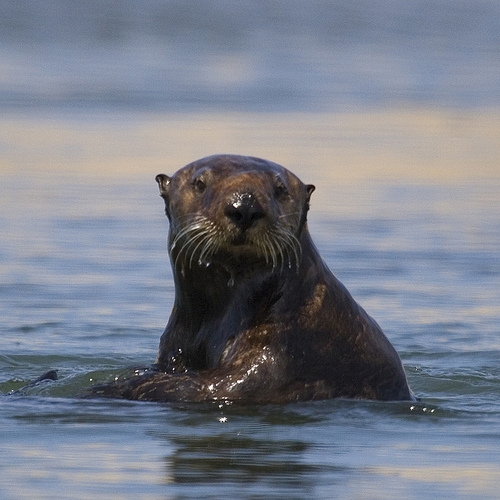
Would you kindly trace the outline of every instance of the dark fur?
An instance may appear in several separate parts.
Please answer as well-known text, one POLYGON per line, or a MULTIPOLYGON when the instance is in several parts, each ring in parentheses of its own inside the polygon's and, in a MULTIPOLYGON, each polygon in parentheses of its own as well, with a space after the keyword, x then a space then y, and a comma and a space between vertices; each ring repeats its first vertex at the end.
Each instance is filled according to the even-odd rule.
POLYGON ((309 235, 305 218, 314 186, 304 185, 297 177, 279 165, 256 158, 228 155, 205 158, 186 166, 171 177, 161 174, 157 178, 170 223, 169 244, 176 291, 175 301, 169 322, 161 338, 156 369, 124 381, 94 388, 94 395, 156 401, 198 401, 219 400, 280 403, 336 397, 385 400, 413 400, 399 356, 379 327, 354 300, 323 262, 309 235), (280 244, 267 242, 266 234, 282 240, 280 244), (192 231, 186 229, 198 217, 192 231))

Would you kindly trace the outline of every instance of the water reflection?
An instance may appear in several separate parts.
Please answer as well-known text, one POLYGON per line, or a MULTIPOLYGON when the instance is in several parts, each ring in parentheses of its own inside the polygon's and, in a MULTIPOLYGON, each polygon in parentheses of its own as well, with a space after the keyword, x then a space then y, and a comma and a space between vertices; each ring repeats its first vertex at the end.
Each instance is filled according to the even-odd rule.
POLYGON ((321 466, 304 463, 304 456, 311 444, 302 441, 270 440, 264 441, 241 436, 224 434, 219 436, 183 437, 173 438, 172 442, 176 447, 176 451, 166 459, 169 481, 181 484, 186 483, 209 483, 213 481, 219 483, 256 483, 292 488, 300 487, 304 492, 310 487, 312 479, 309 473, 320 472, 321 466))
MULTIPOLYGON (((215 405, 187 405, 183 408, 177 405, 174 413, 169 412, 169 426, 156 427, 153 434, 167 443, 171 451, 165 458, 165 481, 172 489, 192 497, 217 495, 213 488, 215 483, 224 489, 226 497, 233 491, 245 491, 247 495, 267 496, 271 490, 275 498, 303 498, 313 493, 318 475, 327 474, 331 476, 346 470, 345 466, 315 462, 317 444, 308 437, 310 426, 326 422, 304 408, 263 407, 232 405, 223 405, 219 408, 215 405), (309 429, 301 438, 300 429, 309 429)), ((330 453, 334 453, 335 444, 329 443, 330 453)))
MULTIPOLYGON (((174 405, 168 405, 168 425, 157 426, 150 434, 167 443, 171 452, 165 458, 165 480, 167 484, 186 487, 182 491, 197 497, 211 493, 214 484, 237 488, 245 487, 254 494, 272 491, 279 497, 302 498, 318 490, 318 477, 328 477, 328 484, 346 484, 363 464, 350 462, 352 440, 358 442, 363 433, 372 441, 366 447, 378 446, 373 441, 374 424, 382 434, 394 427, 394 417, 408 422, 420 418, 446 418, 446 412, 436 411, 436 407, 426 404, 397 403, 393 404, 341 400, 291 405, 285 407, 273 406, 219 405, 174 405), (379 416, 389 417, 393 423, 380 421, 379 416), (346 434, 346 426, 350 427, 346 434)), ((392 433, 391 440, 398 442, 402 437, 392 433)))

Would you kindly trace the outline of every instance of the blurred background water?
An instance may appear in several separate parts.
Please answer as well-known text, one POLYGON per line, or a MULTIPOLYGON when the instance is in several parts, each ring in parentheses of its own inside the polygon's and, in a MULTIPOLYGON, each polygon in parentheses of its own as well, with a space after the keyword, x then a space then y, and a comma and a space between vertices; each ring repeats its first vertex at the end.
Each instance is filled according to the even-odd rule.
POLYGON ((284 1, 0 1, 0 393, 0 498, 385 498, 497 498, 500 485, 500 347, 500 3, 493 1, 284 1), (316 186, 309 219, 311 232, 326 262, 386 332, 403 359, 412 388, 422 400, 420 404, 330 401, 282 406, 172 405, 80 400, 75 396, 91 383, 109 378, 132 364, 151 364, 174 297, 165 244, 167 225, 153 176, 160 172, 171 173, 196 158, 222 152, 249 154, 275 160, 316 186), (59 369, 59 380, 12 393, 48 369, 59 369))
POLYGON ((292 0, 216 1, 190 0, 91 0, 84 2, 21 0, 0 5, 1 60, 0 99, 3 109, 94 109, 163 111, 197 109, 225 109, 251 111, 332 110, 407 104, 466 107, 498 105, 500 98, 500 35, 498 24, 500 7, 497 1, 453 0, 398 2, 392 0, 368 1, 292 0))

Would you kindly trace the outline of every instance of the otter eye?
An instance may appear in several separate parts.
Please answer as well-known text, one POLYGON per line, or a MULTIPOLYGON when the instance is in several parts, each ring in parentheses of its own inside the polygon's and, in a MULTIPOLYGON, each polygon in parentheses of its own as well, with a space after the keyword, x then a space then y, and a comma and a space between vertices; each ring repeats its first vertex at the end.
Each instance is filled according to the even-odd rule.
POLYGON ((206 188, 206 184, 200 179, 195 179, 193 182, 193 186, 198 192, 202 193, 204 192, 206 188))
POLYGON ((279 182, 278 182, 275 187, 275 196, 278 198, 282 197, 288 194, 288 191, 286 187, 283 183, 279 182))

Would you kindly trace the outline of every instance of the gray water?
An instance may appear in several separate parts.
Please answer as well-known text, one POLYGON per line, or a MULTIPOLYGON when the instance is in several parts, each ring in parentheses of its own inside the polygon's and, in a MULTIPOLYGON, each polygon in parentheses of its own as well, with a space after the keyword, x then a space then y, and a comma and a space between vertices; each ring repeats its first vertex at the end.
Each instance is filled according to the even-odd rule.
POLYGON ((0 498, 176 498, 497 498, 500 485, 500 237, 499 3, 495 2, 229 2, 18 2, 0 2, 0 236, 0 498), (362 305, 378 321, 400 354, 419 404, 335 400, 285 405, 163 404, 77 398, 91 384, 112 378, 131 366, 153 363, 159 338, 169 315, 174 293, 165 242, 168 227, 154 177, 159 172, 171 173, 195 158, 221 152, 251 154, 282 163, 306 182, 316 184, 309 219, 311 234, 326 262, 362 305), (49 369, 57 369, 60 379, 25 388, 27 383, 49 369))
POLYGON ((301 110, 323 111, 386 105, 483 106, 500 105, 500 4, 494 0, 453 0, 398 2, 391 0, 311 0, 168 0, 88 0, 84 2, 69 2, 65 0, 18 0, 0 2, 0 107, 7 109, 42 109, 52 108, 77 110, 89 108, 152 110, 221 109, 266 111, 301 110))
POLYGON ((336 401, 294 404, 286 406, 192 405, 80 400, 73 397, 94 382, 103 380, 131 365, 151 363, 173 299, 173 287, 165 250, 166 221, 152 176, 144 176, 140 183, 39 173, 34 177, 4 176, 1 191, 2 208, 9 214, 2 219, 0 311, 1 320, 0 390, 6 395, 52 367, 59 370, 59 379, 1 399, 0 491, 3 498, 283 498, 365 498, 470 497, 495 498, 500 484, 500 351, 498 324, 499 313, 500 183, 474 183, 444 186, 357 184, 343 189, 327 182, 317 188, 327 200, 313 204, 310 216, 311 231, 325 259, 361 303, 378 320, 401 355, 413 390, 423 400, 419 404, 336 401))

